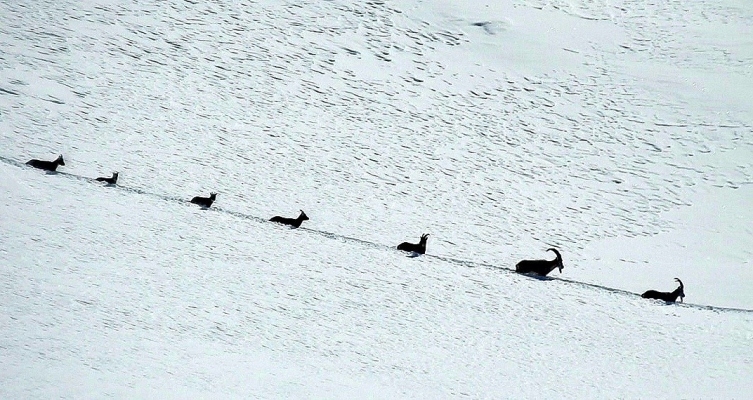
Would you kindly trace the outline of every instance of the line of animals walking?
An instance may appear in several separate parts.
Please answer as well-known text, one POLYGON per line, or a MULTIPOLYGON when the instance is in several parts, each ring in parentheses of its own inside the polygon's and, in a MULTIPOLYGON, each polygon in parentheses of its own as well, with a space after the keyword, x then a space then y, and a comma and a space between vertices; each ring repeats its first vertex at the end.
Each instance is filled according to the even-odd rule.
MULTIPOLYGON (((555 260, 545 260, 541 259, 531 260, 522 260, 515 265, 515 272, 523 274, 530 274, 545 277, 555 269, 562 273, 563 267, 563 260, 559 251, 553 247, 546 250, 551 251, 556 255, 555 260)), ((682 303, 685 296, 683 282, 675 277, 680 286, 671 292, 663 292, 649 289, 640 296, 644 298, 662 300, 668 303, 674 303, 679 298, 682 303)), ((418 243, 404 242, 398 245, 396 249, 417 254, 425 254, 429 234, 422 234, 418 243)), ((58 166, 66 166, 62 154, 55 161, 46 161, 35 159, 30 160, 26 164, 36 168, 55 172, 58 166)), ((291 226, 293 229, 301 227, 302 222, 310 219, 301 209, 298 218, 288 218, 280 216, 273 216, 269 221, 291 226)), ((216 199, 217 193, 212 192, 209 197, 195 196, 189 202, 205 208, 210 208, 216 199)), ((119 172, 113 172, 111 177, 97 177, 96 181, 104 182, 110 185, 116 185, 118 178, 119 172)))

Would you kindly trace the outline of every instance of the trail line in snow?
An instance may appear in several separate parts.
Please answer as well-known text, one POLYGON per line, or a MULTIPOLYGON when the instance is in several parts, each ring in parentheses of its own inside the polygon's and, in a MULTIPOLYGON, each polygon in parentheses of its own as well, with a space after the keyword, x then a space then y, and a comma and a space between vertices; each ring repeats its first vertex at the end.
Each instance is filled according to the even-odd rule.
MULTIPOLYGON (((371 247, 390 249, 396 249, 396 246, 377 243, 361 239, 305 227, 300 227, 299 229, 323 236, 327 238, 352 242, 371 247)), ((515 269, 506 267, 437 255, 425 254, 422 256, 433 258, 458 265, 473 268, 488 268, 516 274, 515 269)), ((602 290, 623 295, 640 296, 640 294, 621 289, 609 287, 593 283, 577 281, 559 277, 542 277, 542 280, 558 281, 589 288, 602 290)), ((192 206, 189 200, 180 197, 158 194, 136 188, 120 185, 105 185, 129 192, 149 196, 163 200, 184 203, 192 206)), ((673 303, 677 306, 719 312, 730 312, 753 313, 753 310, 740 308, 722 307, 689 303, 673 303)), ((266 218, 250 215, 216 206, 212 206, 210 210, 261 223, 271 222, 266 218)), ((68 178, 100 184, 96 179, 59 171, 49 171, 49 175, 60 175, 68 178)), ((21 162, 1 156, 0 161, 21 168, 33 168, 21 162)))

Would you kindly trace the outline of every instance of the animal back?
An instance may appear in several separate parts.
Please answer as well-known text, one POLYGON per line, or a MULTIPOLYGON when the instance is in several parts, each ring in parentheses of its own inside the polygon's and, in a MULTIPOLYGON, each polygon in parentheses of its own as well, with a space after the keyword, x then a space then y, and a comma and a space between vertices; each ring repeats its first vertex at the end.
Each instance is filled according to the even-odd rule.
POLYGON ((413 252, 420 254, 425 254, 425 247, 421 246, 420 244, 416 244, 407 242, 404 242, 397 246, 398 251, 399 250, 413 252))
POLYGON ((297 228, 301 226, 302 220, 298 219, 287 218, 279 216, 276 216, 269 220, 271 221, 291 226, 294 228, 297 228))
POLYGON ((201 197, 197 196, 198 197, 194 197, 191 201, 191 203, 200 205, 206 207, 210 207, 213 202, 211 199, 201 197))
POLYGON ((529 265, 530 263, 524 260, 516 264, 515 268, 516 272, 523 273, 533 272, 529 265))
POLYGON ((57 163, 34 159, 29 161, 26 164, 36 168, 41 169, 52 171, 56 171, 57 165, 57 163))
POLYGON ((666 301, 671 302, 675 301, 676 296, 672 296, 672 293, 661 292, 654 290, 648 290, 641 295, 642 298, 654 299, 666 301))

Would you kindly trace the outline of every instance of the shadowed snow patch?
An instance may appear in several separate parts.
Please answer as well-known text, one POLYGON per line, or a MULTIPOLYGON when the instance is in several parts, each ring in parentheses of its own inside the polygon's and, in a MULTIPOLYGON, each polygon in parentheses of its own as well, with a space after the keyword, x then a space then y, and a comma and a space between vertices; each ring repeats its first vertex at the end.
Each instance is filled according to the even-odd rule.
POLYGON ((510 24, 508 22, 498 21, 484 21, 472 23, 473 26, 481 27, 486 33, 491 35, 495 35, 503 31, 508 30, 510 24))

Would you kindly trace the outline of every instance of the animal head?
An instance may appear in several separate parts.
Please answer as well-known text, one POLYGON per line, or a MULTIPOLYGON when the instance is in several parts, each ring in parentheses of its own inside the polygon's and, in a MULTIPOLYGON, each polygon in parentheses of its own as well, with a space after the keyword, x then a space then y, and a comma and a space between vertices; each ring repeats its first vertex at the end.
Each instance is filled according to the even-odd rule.
POLYGON ((216 199, 217 193, 215 192, 211 192, 210 195, 210 199, 214 201, 216 199))
POLYGON ((421 244, 425 244, 428 238, 429 234, 422 234, 421 239, 420 237, 420 242, 421 244))
POLYGON ((556 255, 556 261, 558 261, 557 267, 559 268, 559 272, 562 273, 563 267, 563 263, 561 255, 557 250, 553 248, 550 248, 546 251, 553 251, 556 255))
POLYGON ((677 278, 675 278, 675 282, 676 280, 680 285, 681 286, 677 288, 676 291, 679 291, 679 296, 681 299, 682 302, 685 296, 684 291, 684 286, 681 280, 677 278))
POLYGON ((59 165, 64 166, 65 164, 62 154, 56 159, 56 163, 59 165))
POLYGON ((301 211, 300 209, 301 214, 299 216, 300 219, 303 220, 309 220, 309 218, 302 209, 301 211))

